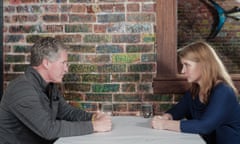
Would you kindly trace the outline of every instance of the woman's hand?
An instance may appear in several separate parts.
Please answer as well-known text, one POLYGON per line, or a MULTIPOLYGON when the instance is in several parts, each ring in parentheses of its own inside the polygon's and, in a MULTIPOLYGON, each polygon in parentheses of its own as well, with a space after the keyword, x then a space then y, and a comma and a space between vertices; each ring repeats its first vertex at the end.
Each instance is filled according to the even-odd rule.
POLYGON ((166 120, 167 119, 163 119, 165 118, 161 116, 155 116, 152 118, 151 125, 153 129, 158 129, 163 130, 164 128, 164 124, 166 120))
POLYGON ((154 116, 151 122, 151 125, 153 129, 166 130, 168 130, 180 132, 180 122, 175 120, 172 120, 172 116, 171 115, 166 113, 167 114, 165 114, 162 116, 154 116))

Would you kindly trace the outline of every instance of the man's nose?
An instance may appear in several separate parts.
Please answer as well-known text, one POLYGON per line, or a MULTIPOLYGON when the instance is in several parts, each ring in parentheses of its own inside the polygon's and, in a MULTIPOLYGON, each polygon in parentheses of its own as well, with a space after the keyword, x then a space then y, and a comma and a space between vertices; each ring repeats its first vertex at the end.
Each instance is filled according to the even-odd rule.
POLYGON ((64 68, 65 73, 69 72, 68 71, 69 65, 66 65, 64 68))

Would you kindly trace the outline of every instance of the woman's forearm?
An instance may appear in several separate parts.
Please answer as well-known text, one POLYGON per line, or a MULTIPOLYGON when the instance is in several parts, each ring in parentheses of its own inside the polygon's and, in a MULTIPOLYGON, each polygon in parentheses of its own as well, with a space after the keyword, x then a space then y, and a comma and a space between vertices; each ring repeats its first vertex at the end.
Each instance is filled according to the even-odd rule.
POLYGON ((180 132, 181 131, 180 128, 180 121, 172 120, 171 120, 172 118, 167 116, 170 116, 165 114, 162 116, 154 116, 151 123, 152 127, 152 128, 157 129, 164 130, 168 130, 180 132))
POLYGON ((180 121, 172 120, 164 120, 163 125, 163 129, 168 130, 180 132, 181 131, 180 128, 180 121))

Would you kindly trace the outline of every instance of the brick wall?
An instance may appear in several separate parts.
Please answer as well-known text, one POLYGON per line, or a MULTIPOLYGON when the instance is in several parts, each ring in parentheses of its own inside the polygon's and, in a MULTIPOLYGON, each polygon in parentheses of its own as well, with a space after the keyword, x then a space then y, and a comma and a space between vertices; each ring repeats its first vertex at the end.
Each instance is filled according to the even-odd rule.
MULTIPOLYGON (((22 74, 29 62, 29 50, 36 39, 40 36, 54 36, 60 38, 70 46, 69 53, 69 73, 65 76, 63 85, 65 98, 73 105, 91 111, 95 111, 99 110, 102 103, 109 102, 113 104, 115 114, 129 114, 138 115, 141 107, 141 103, 150 103, 154 104, 154 110, 156 114, 167 109, 180 98, 178 95, 171 94, 161 95, 153 94, 152 85, 152 80, 156 73, 155 30, 156 15, 155 11, 156 5, 156 0, 4 0, 4 82, 5 87, 9 81, 22 74)), ((200 1, 182 0, 178 0, 180 17, 179 18, 179 45, 185 44, 187 40, 192 40, 206 37, 212 22, 212 15, 208 11, 207 7, 200 1), (200 17, 194 21, 196 14, 200 17), (195 9, 189 13, 190 8, 195 9)), ((239 51, 239 22, 228 20, 221 34, 210 42, 222 48, 231 46, 231 49, 239 51)), ((220 3, 229 8, 236 4, 218 0, 220 3)), ((239 66, 238 59, 232 62, 234 67, 239 66)))
MULTIPOLYGON (((178 12, 178 41, 179 47, 190 41, 193 41, 197 39, 207 39, 207 38, 211 32, 211 29, 215 26, 213 26, 217 21, 218 17, 216 12, 212 4, 207 1, 209 0, 178 0, 179 5, 178 12)), ((210 39, 209 41, 215 48, 224 62, 229 72, 235 74, 240 73, 240 20, 235 20, 229 17, 228 17, 224 25, 221 30, 218 34, 214 39, 210 39)), ((222 7, 227 11, 231 10, 235 7, 240 7, 240 3, 235 0, 214 0, 222 7)))

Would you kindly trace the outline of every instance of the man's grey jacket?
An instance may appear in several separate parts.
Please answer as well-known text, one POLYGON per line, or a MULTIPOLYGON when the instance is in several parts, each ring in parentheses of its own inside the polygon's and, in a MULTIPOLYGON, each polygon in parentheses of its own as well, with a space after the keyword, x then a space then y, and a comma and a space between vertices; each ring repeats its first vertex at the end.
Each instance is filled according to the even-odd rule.
POLYGON ((52 144, 58 137, 74 136, 88 134, 93 132, 93 126, 91 120, 92 114, 79 109, 72 106, 67 103, 58 89, 54 87, 50 90, 52 95, 50 97, 47 88, 48 85, 34 68, 28 67, 25 73, 21 76, 9 84, 2 98, 0 106, 0 144, 52 144))

